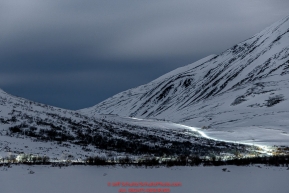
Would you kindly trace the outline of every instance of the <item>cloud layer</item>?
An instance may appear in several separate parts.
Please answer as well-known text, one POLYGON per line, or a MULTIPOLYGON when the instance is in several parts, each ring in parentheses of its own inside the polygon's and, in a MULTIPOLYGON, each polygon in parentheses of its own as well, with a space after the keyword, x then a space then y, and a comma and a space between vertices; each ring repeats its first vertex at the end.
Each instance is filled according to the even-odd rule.
POLYGON ((144 1, 116 0, 99 1, 95 0, 70 1, 44 0, 13 0, 15 1, 0 1, 0 87, 11 93, 44 103, 72 109, 76 109, 91 106, 123 90, 146 83, 173 69, 193 62, 210 54, 218 54, 233 45, 248 38, 278 20, 287 16, 289 4, 288 0, 221 0, 217 1, 201 0, 190 1, 186 0, 173 1, 169 0, 148 0, 144 1))

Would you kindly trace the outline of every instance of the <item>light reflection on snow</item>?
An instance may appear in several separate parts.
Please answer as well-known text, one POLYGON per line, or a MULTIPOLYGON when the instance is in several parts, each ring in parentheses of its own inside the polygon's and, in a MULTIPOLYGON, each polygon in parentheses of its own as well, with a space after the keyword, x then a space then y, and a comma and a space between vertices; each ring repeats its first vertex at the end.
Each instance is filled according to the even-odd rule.
POLYGON ((205 132, 201 131, 200 132, 200 128, 192 127, 183 125, 183 126, 188 128, 195 132, 198 132, 202 137, 213 140, 218 141, 220 141, 230 143, 235 143, 247 145, 254 146, 261 148, 263 151, 260 152, 263 153, 264 153, 268 155, 273 155, 270 152, 272 151, 272 147, 264 145, 255 144, 254 142, 252 143, 251 143, 240 141, 236 142, 238 141, 223 140, 215 138, 208 136, 205 132))
MULTIPOLYGON (((212 137, 208 136, 205 132, 201 131, 201 128, 193 127, 180 124, 173 123, 167 122, 158 121, 157 125, 158 124, 162 125, 162 123, 171 124, 180 128, 184 128, 190 130, 199 134, 203 137, 207 139, 211 139, 211 140, 224 142, 237 144, 241 144, 246 145, 253 146, 257 147, 261 149, 260 153, 263 153, 268 155, 272 155, 272 153, 271 153, 273 149, 271 146, 265 145, 256 144, 253 138, 251 142, 237 141, 225 140, 212 137)), ((152 122, 156 120, 145 119, 143 119, 132 117, 124 117, 126 118, 141 121, 148 121, 152 122)))

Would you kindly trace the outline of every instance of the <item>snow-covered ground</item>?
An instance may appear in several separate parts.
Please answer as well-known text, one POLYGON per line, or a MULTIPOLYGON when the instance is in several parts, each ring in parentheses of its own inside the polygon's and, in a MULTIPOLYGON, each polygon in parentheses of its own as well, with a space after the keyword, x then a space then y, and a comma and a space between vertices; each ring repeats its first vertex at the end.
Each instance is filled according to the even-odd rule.
MULTIPOLYGON (((209 138, 195 128, 171 122, 152 119, 142 119, 127 117, 120 117, 116 115, 101 115, 90 117, 80 114, 78 112, 45 105, 10 95, 0 89, 0 158, 10 157, 10 155, 29 154, 43 156, 47 156, 53 159, 61 160, 69 157, 76 160, 78 159, 85 160, 88 156, 103 155, 109 153, 115 155, 123 155, 131 153, 121 148, 125 142, 133 142, 135 146, 146 145, 147 147, 156 145, 165 148, 173 143, 180 146, 174 148, 174 152, 179 152, 181 142, 190 142, 191 146, 185 145, 190 151, 195 149, 199 151, 203 147, 209 149, 207 145, 210 145, 210 150, 214 152, 214 148, 218 148, 214 141, 205 138, 209 138)), ((222 144, 219 144, 220 148, 224 148, 222 144)))
MULTIPOLYGON (((108 186, 108 183, 123 182, 180 182, 182 185, 178 187, 169 187, 171 193, 242 193, 246 192, 251 193, 270 193, 274 192, 279 193, 288 193, 289 187, 288 179, 289 177, 289 170, 285 167, 276 167, 256 166, 244 167, 232 166, 210 167, 174 167, 168 168, 164 167, 156 168, 140 168, 130 167, 126 168, 118 167, 74 166, 65 167, 35 166, 18 165, 8 169, 0 166, 0 193, 27 193, 31 192, 52 193, 77 193, 81 192, 102 193, 118 193, 120 188, 125 188, 128 193, 128 188, 135 188, 139 189, 141 187, 132 187, 108 186), (226 173, 221 169, 227 168, 226 173)), ((151 187, 147 186, 143 188, 165 188, 163 187, 151 187)))
POLYGON ((203 131, 206 135, 215 139, 217 139, 227 141, 234 141, 240 143, 250 144, 257 145, 262 145, 271 146, 275 145, 279 146, 283 145, 285 146, 289 146, 289 133, 286 132, 281 129, 267 127, 269 128, 265 128, 254 126, 256 127, 253 126, 249 127, 235 128, 231 128, 227 130, 223 129, 224 130, 218 130, 210 129, 203 131))
POLYGON ((38 141, 34 139, 34 142, 31 138, 27 138, 19 137, 20 138, 5 136, 0 136, 0 158, 4 158, 10 155, 18 155, 22 153, 43 156, 47 156, 52 160, 50 161, 56 160, 60 161, 63 160, 67 160, 69 156, 73 160, 85 160, 89 156, 104 155, 103 151, 91 145, 89 145, 84 148, 81 146, 73 144, 68 142, 64 142, 60 144, 56 142, 52 142, 48 141, 49 142, 38 141), (89 149, 89 151, 86 150, 89 149))
POLYGON ((129 117, 123 117, 107 115, 98 115, 98 119, 102 117, 109 121, 116 122, 126 123, 132 125, 149 127, 156 128, 161 131, 170 131, 172 132, 181 131, 184 133, 191 131, 190 133, 195 133, 195 135, 199 135, 205 138, 233 143, 237 143, 242 144, 259 146, 266 151, 266 150, 270 151, 272 146, 276 145, 279 146, 283 145, 285 146, 289 146, 289 134, 281 129, 271 128, 254 127, 234 128, 230 128, 226 130, 224 128, 219 130, 213 129, 204 129, 196 127, 187 126, 182 124, 173 123, 168 121, 163 121, 151 119, 145 119, 129 117))

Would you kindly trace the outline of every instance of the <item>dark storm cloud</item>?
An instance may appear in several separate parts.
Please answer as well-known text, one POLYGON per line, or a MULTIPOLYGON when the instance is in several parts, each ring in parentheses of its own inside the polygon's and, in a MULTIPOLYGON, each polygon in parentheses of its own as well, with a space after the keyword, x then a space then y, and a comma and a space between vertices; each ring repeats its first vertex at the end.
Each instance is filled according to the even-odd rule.
POLYGON ((287 16, 289 3, 287 0, 220 0, 216 1, 202 0, 189 1, 185 0, 174 1, 170 0, 150 0, 142 1, 120 0, 108 1, 86 0, 79 1, 73 0, 65 1, 47 0, 15 0, 13 1, 0 1, 0 87, 8 92, 41 102, 62 107, 75 109, 93 105, 123 90, 146 83, 169 71, 211 54, 218 54, 233 45, 248 38, 279 19, 287 16))

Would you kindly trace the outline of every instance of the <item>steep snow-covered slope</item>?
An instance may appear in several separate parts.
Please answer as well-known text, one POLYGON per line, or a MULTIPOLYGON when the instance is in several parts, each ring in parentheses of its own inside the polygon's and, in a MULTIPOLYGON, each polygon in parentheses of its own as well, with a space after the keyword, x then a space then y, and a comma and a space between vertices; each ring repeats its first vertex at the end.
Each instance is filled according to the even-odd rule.
MULTIPOLYGON (((154 118, 167 120, 192 126, 201 127, 205 126, 210 128, 206 131, 214 136, 221 132, 226 132, 220 138, 225 138, 232 133, 236 136, 240 134, 240 131, 246 129, 246 139, 251 138, 252 140, 265 131, 275 131, 275 134, 281 136, 283 141, 289 141, 289 100, 289 16, 272 25, 249 39, 234 46, 219 55, 207 57, 190 65, 179 68, 147 84, 120 93, 90 108, 78 111, 89 116, 94 116, 98 114, 117 114, 121 116, 127 116, 143 118, 154 118), (257 134, 253 136, 253 132, 258 130, 257 134), (252 136, 249 135, 252 130, 252 136)), ((232 135, 227 139, 235 139, 232 135)))

